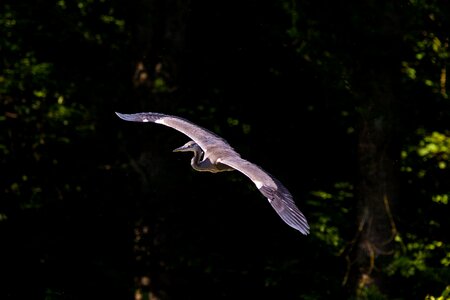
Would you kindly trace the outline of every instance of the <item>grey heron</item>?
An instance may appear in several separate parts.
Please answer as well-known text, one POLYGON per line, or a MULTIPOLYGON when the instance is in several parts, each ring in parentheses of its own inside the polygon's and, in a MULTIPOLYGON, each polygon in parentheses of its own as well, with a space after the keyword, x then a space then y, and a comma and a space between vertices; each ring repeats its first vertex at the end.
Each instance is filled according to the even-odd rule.
POLYGON ((295 204, 292 196, 288 190, 276 179, 260 167, 244 159, 222 138, 208 130, 197 125, 183 118, 175 116, 151 112, 145 112, 130 114, 124 114, 116 112, 117 116, 126 121, 139 122, 151 122, 161 124, 172 128, 188 136, 192 140, 173 151, 178 152, 184 152, 191 151, 195 153, 191 161, 191 166, 198 171, 205 171, 215 173, 225 171, 237 170, 244 174, 255 184, 258 189, 268 200, 271 205, 285 223, 305 235, 309 234, 309 226, 305 217, 295 204))

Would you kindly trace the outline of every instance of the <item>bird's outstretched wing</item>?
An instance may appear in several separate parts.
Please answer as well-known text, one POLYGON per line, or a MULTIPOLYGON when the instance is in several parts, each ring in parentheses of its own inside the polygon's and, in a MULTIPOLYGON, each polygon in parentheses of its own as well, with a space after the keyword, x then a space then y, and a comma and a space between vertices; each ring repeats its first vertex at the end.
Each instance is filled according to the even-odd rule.
POLYGON ((306 235, 309 233, 309 226, 305 217, 295 204, 292 196, 286 188, 276 179, 263 170, 262 168, 239 157, 233 157, 226 157, 219 159, 220 163, 227 165, 239 171, 244 174, 252 180, 259 190, 268 200, 274 209, 285 223, 297 230, 306 235))
POLYGON ((206 153, 209 149, 207 148, 218 147, 224 150, 234 150, 228 143, 228 142, 214 133, 191 122, 183 118, 175 116, 162 114, 160 113, 147 112, 131 114, 122 114, 116 112, 117 116, 126 121, 141 122, 152 122, 164 125, 173 128, 189 137, 201 147, 206 153))
POLYGON ((115 113, 123 120, 137 122, 152 122, 165 125, 174 128, 189 137, 201 147, 207 153, 209 148, 220 152, 221 156, 216 162, 227 165, 239 171, 251 179, 260 191, 269 201, 272 206, 285 223, 298 230, 305 235, 309 233, 309 226, 304 216, 296 206, 290 193, 281 183, 258 166, 243 159, 234 150, 225 140, 213 133, 183 118, 157 113, 150 112, 130 114, 115 113))

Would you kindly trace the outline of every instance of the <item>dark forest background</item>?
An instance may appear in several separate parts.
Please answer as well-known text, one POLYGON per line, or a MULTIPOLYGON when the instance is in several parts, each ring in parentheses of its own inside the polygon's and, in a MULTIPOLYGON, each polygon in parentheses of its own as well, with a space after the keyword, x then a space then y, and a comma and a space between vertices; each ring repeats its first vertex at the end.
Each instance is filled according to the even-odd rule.
POLYGON ((448 91, 450 8, 448 1, 429 0, 372 1, 276 0, 271 1, 81 0, 3 0, 0 5, 0 299, 364 299, 450 299, 450 102, 448 91), (252 183, 239 172, 214 174, 194 172, 189 165, 190 155, 170 152, 189 140, 179 132, 160 125, 123 122, 113 112, 129 113, 151 111, 182 116, 223 136, 245 158, 263 167, 285 184, 310 223, 311 233, 305 237, 282 222, 252 183))

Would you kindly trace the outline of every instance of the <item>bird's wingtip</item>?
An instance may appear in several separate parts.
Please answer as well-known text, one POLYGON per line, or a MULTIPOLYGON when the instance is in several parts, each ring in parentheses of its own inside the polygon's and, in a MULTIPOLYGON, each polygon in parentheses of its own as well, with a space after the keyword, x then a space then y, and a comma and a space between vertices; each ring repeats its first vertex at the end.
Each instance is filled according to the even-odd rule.
POLYGON ((121 119, 127 121, 133 121, 135 122, 142 121, 135 116, 136 115, 130 114, 125 114, 117 112, 114 113, 121 119))
POLYGON ((145 112, 128 114, 118 113, 120 112, 115 112, 116 115, 123 120, 127 121, 136 122, 145 122, 143 123, 150 122, 158 122, 156 121, 162 118, 166 116, 164 115, 159 113, 145 112))
POLYGON ((310 228, 308 223, 305 217, 295 204, 290 193, 287 190, 280 182, 273 178, 277 183, 277 187, 275 188, 271 186, 262 185, 259 189, 262 194, 267 197, 271 205, 284 222, 291 227, 297 230, 304 235, 308 235, 310 228))
POLYGON ((295 220, 290 217, 284 218, 284 221, 290 226, 298 231, 305 236, 310 234, 310 227, 308 223, 304 217, 302 213, 300 218, 297 218, 296 222, 295 220))
POLYGON ((309 235, 310 231, 309 227, 305 227, 307 228, 300 228, 297 230, 301 231, 299 232, 306 236, 307 235, 309 235))

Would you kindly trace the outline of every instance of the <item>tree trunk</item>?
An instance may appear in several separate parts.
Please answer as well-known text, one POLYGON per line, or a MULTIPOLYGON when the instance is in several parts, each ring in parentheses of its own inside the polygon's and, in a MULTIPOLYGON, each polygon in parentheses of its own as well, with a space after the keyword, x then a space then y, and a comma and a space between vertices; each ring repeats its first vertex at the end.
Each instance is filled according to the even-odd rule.
POLYGON ((358 157, 359 173, 357 201, 357 232, 347 259, 349 263, 349 277, 351 289, 356 292, 356 299, 367 299, 369 295, 377 294, 383 291, 382 273, 379 268, 378 257, 391 254, 392 243, 396 233, 396 229, 392 212, 392 206, 397 200, 397 177, 396 173, 399 151, 395 138, 396 126, 395 105, 396 101, 393 91, 392 73, 379 69, 369 71, 362 79, 369 84, 363 84, 365 92, 359 95, 363 104, 359 107, 360 111, 360 127, 358 143, 358 157))
POLYGON ((359 175, 357 185, 357 228, 347 256, 348 270, 345 280, 356 299, 366 299, 375 296, 381 298, 387 282, 383 278, 381 257, 392 254, 393 242, 397 231, 393 217, 397 195, 398 163, 400 159, 400 150, 397 137, 399 114, 400 98, 396 96, 395 87, 399 86, 403 39, 402 24, 397 14, 401 7, 388 1, 379 2, 367 0, 360 5, 360 11, 367 13, 365 21, 352 29, 358 39, 350 49, 354 50, 350 62, 352 89, 358 104, 359 115, 357 152, 358 156, 359 175))

